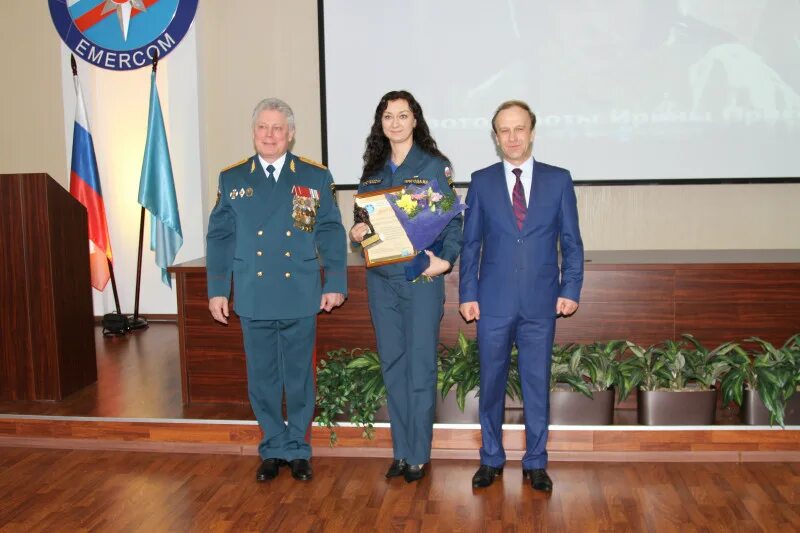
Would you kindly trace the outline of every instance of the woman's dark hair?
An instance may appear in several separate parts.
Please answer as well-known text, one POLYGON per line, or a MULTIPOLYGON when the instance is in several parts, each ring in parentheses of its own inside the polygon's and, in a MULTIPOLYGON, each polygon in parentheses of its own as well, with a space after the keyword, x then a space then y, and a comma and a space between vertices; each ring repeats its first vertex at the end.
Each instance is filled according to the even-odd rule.
POLYGON ((421 149, 429 155, 437 156, 449 161, 445 155, 440 152, 435 141, 432 137, 421 107, 412 94, 404 90, 387 92, 381 99, 376 109, 373 124, 365 143, 365 151, 363 157, 364 164, 361 180, 365 179, 369 175, 382 169, 391 151, 389 139, 383 134, 382 117, 390 101, 402 99, 408 103, 413 116, 416 120, 416 126, 413 131, 413 141, 421 149))

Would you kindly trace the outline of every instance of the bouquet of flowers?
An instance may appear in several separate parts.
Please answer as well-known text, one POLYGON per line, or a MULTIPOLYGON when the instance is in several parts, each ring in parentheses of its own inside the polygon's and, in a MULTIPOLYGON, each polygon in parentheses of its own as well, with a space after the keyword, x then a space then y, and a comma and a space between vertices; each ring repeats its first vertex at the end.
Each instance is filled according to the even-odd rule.
POLYGON ((425 185, 410 185, 395 193, 387 193, 387 198, 416 251, 420 251, 413 260, 406 265, 406 279, 411 280, 417 280, 424 270, 428 268, 430 261, 424 250, 429 250, 436 255, 440 255, 443 245, 442 241, 437 239, 447 224, 460 213, 464 211, 466 207, 457 196, 442 192, 439 188, 438 181, 434 180, 425 185))

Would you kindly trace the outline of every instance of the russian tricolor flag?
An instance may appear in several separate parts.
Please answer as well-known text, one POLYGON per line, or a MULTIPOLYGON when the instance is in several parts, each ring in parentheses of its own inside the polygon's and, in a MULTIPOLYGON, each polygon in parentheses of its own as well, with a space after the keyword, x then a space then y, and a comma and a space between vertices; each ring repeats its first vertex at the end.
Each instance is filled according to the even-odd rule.
POLYGON ((76 108, 73 138, 70 183, 70 193, 86 207, 88 215, 89 253, 91 272, 91 285, 101 292, 108 283, 110 276, 108 262, 112 260, 112 253, 104 205, 92 138, 83 95, 78 78, 74 76, 76 92, 76 108))

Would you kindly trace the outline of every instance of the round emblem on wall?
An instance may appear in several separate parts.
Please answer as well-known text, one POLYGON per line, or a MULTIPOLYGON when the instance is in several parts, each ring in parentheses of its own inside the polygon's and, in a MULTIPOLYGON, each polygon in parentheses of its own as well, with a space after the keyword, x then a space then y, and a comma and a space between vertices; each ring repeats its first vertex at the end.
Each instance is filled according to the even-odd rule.
POLYGON ((191 25, 198 6, 198 0, 48 0, 52 20, 62 40, 80 58, 99 67, 112 70, 132 70, 151 65, 153 56, 156 50, 160 59, 169 54, 185 36, 191 25))

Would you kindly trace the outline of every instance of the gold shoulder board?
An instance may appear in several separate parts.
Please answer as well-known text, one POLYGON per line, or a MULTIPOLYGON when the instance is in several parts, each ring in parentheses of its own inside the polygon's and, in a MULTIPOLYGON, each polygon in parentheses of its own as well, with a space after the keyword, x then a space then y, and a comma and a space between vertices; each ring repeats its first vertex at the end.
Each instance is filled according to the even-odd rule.
POLYGON ((228 170, 243 164, 244 163, 246 163, 249 159, 250 158, 245 158, 222 169, 220 172, 224 172, 228 170))
POLYGON ((324 165, 316 161, 307 158, 302 156, 298 156, 298 160, 299 159, 303 162, 321 169, 326 169, 328 168, 324 165))

